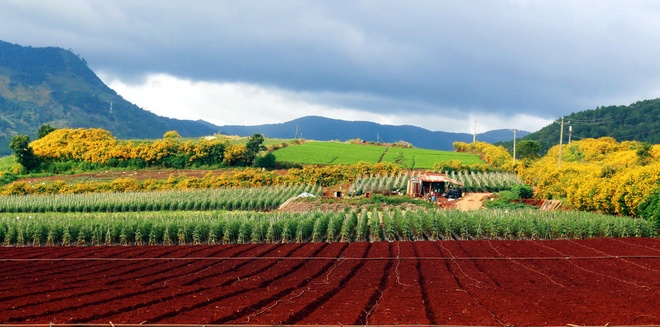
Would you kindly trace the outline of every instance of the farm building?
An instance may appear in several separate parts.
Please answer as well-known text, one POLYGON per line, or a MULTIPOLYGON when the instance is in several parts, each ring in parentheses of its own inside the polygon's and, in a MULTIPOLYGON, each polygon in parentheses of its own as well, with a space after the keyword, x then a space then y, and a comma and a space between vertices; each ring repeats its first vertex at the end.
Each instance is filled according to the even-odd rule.
POLYGON ((463 184, 456 180, 452 179, 441 173, 432 173, 428 172, 418 176, 414 176, 409 180, 407 188, 407 194, 414 197, 426 197, 446 195, 448 190, 464 186, 463 184))

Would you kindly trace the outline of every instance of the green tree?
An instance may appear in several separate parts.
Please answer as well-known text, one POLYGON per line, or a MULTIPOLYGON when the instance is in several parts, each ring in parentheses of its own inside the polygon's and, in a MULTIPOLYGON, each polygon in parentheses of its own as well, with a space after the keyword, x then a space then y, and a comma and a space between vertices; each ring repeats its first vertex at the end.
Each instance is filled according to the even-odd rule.
POLYGON ((260 151, 266 150, 266 147, 263 145, 264 141, 264 135, 256 133, 258 134, 254 134, 248 138, 248 141, 245 147, 246 151, 245 155, 245 159, 247 163, 252 163, 255 159, 260 151))
POLYGON ((521 159, 536 159, 540 157, 541 145, 538 141, 530 140, 523 140, 517 143, 516 150, 516 156, 521 159))
POLYGON ((17 135, 12 138, 10 143, 10 147, 13 151, 18 163, 20 163, 28 172, 32 171, 40 165, 40 159, 34 153, 32 149, 29 145, 30 141, 30 137, 27 135, 17 135))
POLYGON ((264 168, 275 168, 276 166, 276 159, 275 155, 271 153, 268 153, 263 156, 255 158, 255 164, 253 164, 257 167, 264 168))
POLYGON ((195 156, 194 164, 199 165, 210 165, 219 164, 223 162, 225 149, 229 146, 229 143, 224 143, 218 142, 210 143, 204 143, 203 152, 205 154, 195 156))
POLYGON ((44 137, 50 133, 56 130, 57 129, 53 127, 48 124, 44 124, 39 128, 38 133, 37 139, 40 139, 44 137))

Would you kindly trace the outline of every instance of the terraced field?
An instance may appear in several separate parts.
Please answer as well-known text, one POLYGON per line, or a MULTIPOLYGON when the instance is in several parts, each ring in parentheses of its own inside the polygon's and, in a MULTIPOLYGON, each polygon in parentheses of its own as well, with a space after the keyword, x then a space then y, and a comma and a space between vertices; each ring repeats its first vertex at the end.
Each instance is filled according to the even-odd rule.
POLYGON ((9 324, 183 324, 249 324, 253 325, 296 324, 360 325, 373 324, 494 325, 637 325, 660 324, 659 302, 660 290, 660 239, 649 238, 536 241, 450 241, 258 244, 160 246, 0 247, 0 323, 9 324))

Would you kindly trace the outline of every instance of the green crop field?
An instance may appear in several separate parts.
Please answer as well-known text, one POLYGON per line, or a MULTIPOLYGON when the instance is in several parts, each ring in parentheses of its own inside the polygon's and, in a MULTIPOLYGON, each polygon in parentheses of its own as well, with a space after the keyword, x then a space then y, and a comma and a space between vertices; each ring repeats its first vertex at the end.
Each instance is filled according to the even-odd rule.
POLYGON ((524 239, 574 239, 616 237, 653 237, 658 236, 652 225, 647 220, 571 211, 548 212, 535 210, 504 211, 496 210, 465 212, 454 210, 403 210, 394 208, 389 210, 326 212, 317 211, 300 213, 284 212, 247 212, 201 211, 102 213, 61 213, 57 212, 28 214, 0 214, 0 246, 52 246, 147 245, 224 244, 310 242, 394 241, 493 239, 519 240, 524 239))
POLYGON ((407 168, 433 168, 435 163, 456 160, 468 165, 484 162, 477 155, 464 153, 423 149, 391 147, 333 142, 307 142, 303 144, 286 147, 273 152, 278 161, 306 164, 354 164, 361 161, 371 163, 384 162, 399 163, 407 168))
POLYGON ((455 152, 424 149, 408 148, 389 148, 383 158, 383 162, 397 162, 398 159, 402 164, 408 168, 433 168, 434 164, 441 162, 446 162, 452 160, 457 160, 467 165, 470 165, 483 162, 477 155, 473 154, 455 152))

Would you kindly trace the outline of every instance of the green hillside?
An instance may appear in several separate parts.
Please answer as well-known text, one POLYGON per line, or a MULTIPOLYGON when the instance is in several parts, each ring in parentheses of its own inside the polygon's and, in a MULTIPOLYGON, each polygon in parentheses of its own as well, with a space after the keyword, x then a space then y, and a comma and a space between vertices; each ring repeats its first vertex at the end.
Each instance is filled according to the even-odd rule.
MULTIPOLYGON (((588 138, 598 138, 607 136, 614 137, 617 141, 632 140, 656 144, 660 144, 660 99, 639 101, 627 106, 609 106, 578 112, 565 117, 563 141, 568 143, 569 137, 573 140, 578 140, 588 138), (568 127, 572 125, 572 133, 568 127)), ((554 123, 521 139, 538 141, 541 145, 543 153, 553 146, 559 144, 560 124, 554 123)), ((505 143, 505 147, 512 149, 512 142, 505 143)))
POLYGON ((39 48, 25 47, 0 41, 0 156, 11 153, 8 145, 13 135, 28 134, 33 140, 40 125, 49 124, 54 127, 85 127, 102 128, 110 131, 119 138, 160 138, 167 130, 176 130, 183 136, 197 136, 214 134, 217 129, 203 122, 185 121, 161 117, 140 108, 125 100, 113 90, 107 87, 87 65, 84 60, 70 51, 55 47, 39 48))
POLYGON ((433 168, 434 164, 454 160, 458 160, 468 165, 484 162, 476 155, 472 154, 412 148, 404 148, 334 142, 307 142, 303 144, 289 146, 272 152, 279 162, 288 162, 304 164, 354 164, 361 161, 370 163, 385 162, 397 163, 407 168, 433 168))

